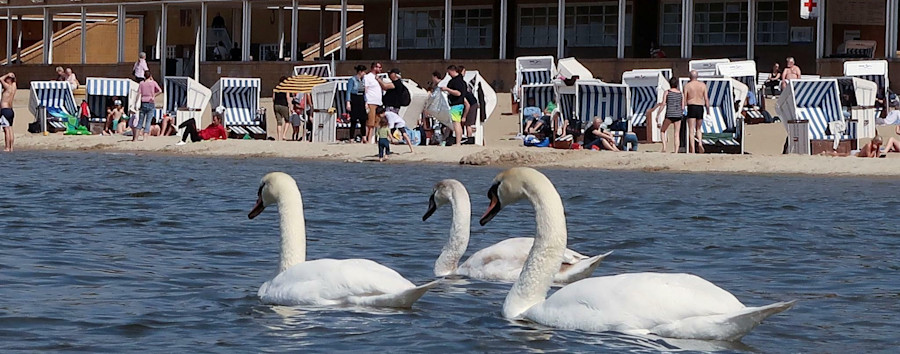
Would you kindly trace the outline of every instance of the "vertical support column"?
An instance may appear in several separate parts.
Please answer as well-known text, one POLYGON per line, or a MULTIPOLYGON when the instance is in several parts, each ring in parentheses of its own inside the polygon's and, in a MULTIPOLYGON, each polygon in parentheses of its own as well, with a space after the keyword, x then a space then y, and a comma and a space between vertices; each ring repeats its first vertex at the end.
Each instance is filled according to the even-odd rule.
MULTIPOLYGON (((205 2, 201 2, 200 17, 199 24, 200 30, 198 48, 199 46, 199 61, 206 61, 207 50, 207 36, 208 26, 207 22, 208 14, 208 3, 204 1, 205 2)), ((199 72, 199 66, 195 67, 195 72, 199 72)))
POLYGON ((826 29, 826 1, 819 1, 819 16, 817 19, 816 51, 816 58, 819 59, 823 58, 825 54, 825 43, 826 35, 825 37, 826 29))
POLYGON ((117 62, 121 63, 125 61, 125 52, 126 20, 126 13, 124 5, 120 4, 117 8, 117 62))
POLYGON ((444 17, 444 60, 450 60, 451 56, 451 32, 452 18, 451 13, 452 9, 452 0, 445 0, 444 17))
POLYGON ((43 64, 52 64, 52 49, 53 45, 52 40, 52 25, 53 17, 48 7, 43 7, 43 30, 42 34, 43 46, 43 64))
POLYGON ((505 60, 507 55, 507 43, 508 23, 508 0, 501 0, 500 5, 500 23, 499 27, 500 29, 498 34, 499 40, 499 54, 498 58, 501 60, 505 60))
POLYGON ((325 47, 324 24, 324 17, 326 9, 326 5, 322 4, 321 6, 320 4, 319 21, 319 59, 324 59, 325 55, 325 47))
POLYGON ((13 51, 12 43, 13 39, 12 34, 12 18, 11 9, 8 8, 7 11, 6 34, 7 32, 6 41, 6 60, 7 66, 12 66, 12 49, 13 51))
POLYGON ((900 0, 887 0, 886 16, 885 23, 886 28, 885 29, 886 33, 885 58, 893 58, 897 57, 898 25, 897 21, 898 15, 898 9, 900 9, 900 0))
POLYGON ((563 58, 565 53, 565 20, 566 14, 565 8, 566 4, 565 0, 558 0, 558 8, 557 47, 557 60, 563 58))
POLYGON ((87 60, 86 53, 86 38, 87 34, 86 17, 86 7, 82 6, 81 9, 81 16, 80 21, 81 19, 80 29, 81 33, 80 37, 81 37, 80 49, 81 55, 80 54, 81 60, 81 64, 86 64, 87 60))
POLYGON ((617 58, 623 59, 625 55, 625 32, 626 0, 618 0, 618 18, 617 41, 617 58))
POLYGON ((682 58, 688 59, 692 58, 693 36, 693 18, 694 11, 693 0, 682 0, 682 33, 681 54, 682 58))
POLYGON ((160 68, 159 79, 161 83, 164 79, 167 71, 167 40, 168 18, 168 4, 164 2, 161 5, 160 30, 159 46, 160 60, 160 68))
POLYGON ((298 17, 297 6, 298 8, 297 0, 292 0, 291 9, 291 34, 290 32, 291 40, 291 44, 290 61, 297 61, 298 43, 297 44, 298 36, 297 32, 298 30, 298 17))
POLYGON ((347 0, 342 0, 341 3, 340 24, 341 28, 340 58, 341 62, 342 61, 346 60, 347 34, 347 0))
POLYGON ((22 15, 17 15, 17 51, 16 58, 17 56, 17 61, 21 62, 21 53, 23 42, 23 24, 22 15))
POLYGON ((242 25, 242 34, 241 49, 242 61, 250 61, 251 32, 252 24, 252 9, 251 4, 249 0, 243 0, 242 25))
MULTIPOLYGON (((278 57, 279 61, 283 61, 284 57, 285 57, 284 52, 285 41, 284 24, 284 20, 283 7, 279 5, 278 10, 277 18, 278 36, 278 57)), ((261 61, 264 58, 260 58, 261 61)))
POLYGON ((397 60, 398 44, 398 25, 399 9, 398 0, 392 0, 391 7, 391 25, 390 50, 390 60, 393 61, 397 60))
POLYGON ((202 9, 199 11, 192 11, 192 15, 194 16, 195 30, 195 42, 193 55, 191 56, 193 70, 192 75, 195 80, 199 82, 200 60, 201 55, 205 50, 205 43, 202 39, 205 28, 205 23, 201 18, 202 9))
POLYGON ((753 60, 755 56, 756 35, 757 1, 755 0, 748 0, 748 9, 747 38, 747 60, 753 60))

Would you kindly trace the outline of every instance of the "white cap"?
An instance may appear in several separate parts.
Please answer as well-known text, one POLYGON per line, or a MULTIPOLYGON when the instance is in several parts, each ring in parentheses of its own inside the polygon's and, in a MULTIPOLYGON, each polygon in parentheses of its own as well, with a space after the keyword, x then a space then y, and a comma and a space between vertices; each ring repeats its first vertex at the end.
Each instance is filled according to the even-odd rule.
POLYGON ((219 106, 215 108, 215 112, 219 114, 224 114, 225 112, 225 107, 220 105, 221 106, 219 106))

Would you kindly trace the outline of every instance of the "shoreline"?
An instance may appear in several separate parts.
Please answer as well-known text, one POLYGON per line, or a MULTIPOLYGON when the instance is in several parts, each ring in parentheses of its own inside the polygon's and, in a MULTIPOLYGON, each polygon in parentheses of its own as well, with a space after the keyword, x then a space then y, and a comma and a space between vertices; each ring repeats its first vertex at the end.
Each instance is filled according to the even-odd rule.
MULTIPOLYGON (((742 175, 779 175, 857 177, 887 177, 900 176, 900 154, 886 158, 867 159, 852 157, 808 156, 792 155, 733 155, 715 154, 693 155, 642 151, 615 153, 606 151, 560 150, 549 148, 530 148, 518 146, 516 141, 504 140, 487 147, 467 145, 459 147, 417 146, 411 155, 406 145, 392 145, 394 153, 386 164, 437 164, 505 167, 524 166, 560 169, 574 169, 690 173, 722 173, 742 175)), ((305 161, 328 161, 350 163, 377 162, 375 145, 339 143, 335 144, 285 141, 243 140, 210 141, 176 146, 177 137, 149 137, 143 142, 131 143, 130 137, 107 136, 19 135, 16 140, 16 151, 55 151, 146 154, 150 155, 175 156, 241 158, 284 158, 305 161)))

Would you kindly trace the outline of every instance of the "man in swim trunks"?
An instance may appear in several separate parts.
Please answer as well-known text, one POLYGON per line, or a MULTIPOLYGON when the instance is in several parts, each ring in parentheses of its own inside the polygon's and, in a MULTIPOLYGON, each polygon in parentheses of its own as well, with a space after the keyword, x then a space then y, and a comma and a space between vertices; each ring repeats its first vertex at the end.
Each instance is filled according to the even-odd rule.
POLYGON ((705 112, 709 110, 709 101, 707 85, 698 80, 699 73, 695 70, 690 71, 690 81, 684 85, 683 91, 687 112, 686 117, 688 130, 687 153, 703 153, 702 140, 702 131, 703 119, 705 112))
POLYGON ((793 57, 787 57, 786 60, 786 66, 782 74, 782 80, 781 85, 782 91, 786 87, 789 81, 795 79, 800 79, 802 76, 802 72, 799 66, 795 65, 795 61, 793 57))
POLYGON ((447 73, 451 78, 446 87, 440 88, 448 94, 448 98, 450 109, 451 119, 456 137, 456 145, 460 145, 462 137, 462 128, 461 124, 465 106, 465 94, 467 91, 467 86, 461 74, 460 76, 458 67, 454 65, 450 65, 447 69, 447 73))
POLYGON ((3 89, 2 96, 0 96, 0 129, 2 129, 4 133, 4 152, 9 152, 13 151, 14 134, 13 130, 14 114, 12 107, 17 88, 15 74, 11 72, 0 77, 0 84, 2 84, 3 89))

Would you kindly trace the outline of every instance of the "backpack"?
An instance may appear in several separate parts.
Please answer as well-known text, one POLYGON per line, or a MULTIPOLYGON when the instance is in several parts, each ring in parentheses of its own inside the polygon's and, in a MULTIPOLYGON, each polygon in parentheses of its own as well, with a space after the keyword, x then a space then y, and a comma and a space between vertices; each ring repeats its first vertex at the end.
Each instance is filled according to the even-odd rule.
POLYGON ((408 88, 404 85, 406 84, 402 84, 396 89, 400 90, 399 105, 402 107, 409 106, 411 103, 411 95, 408 88))

